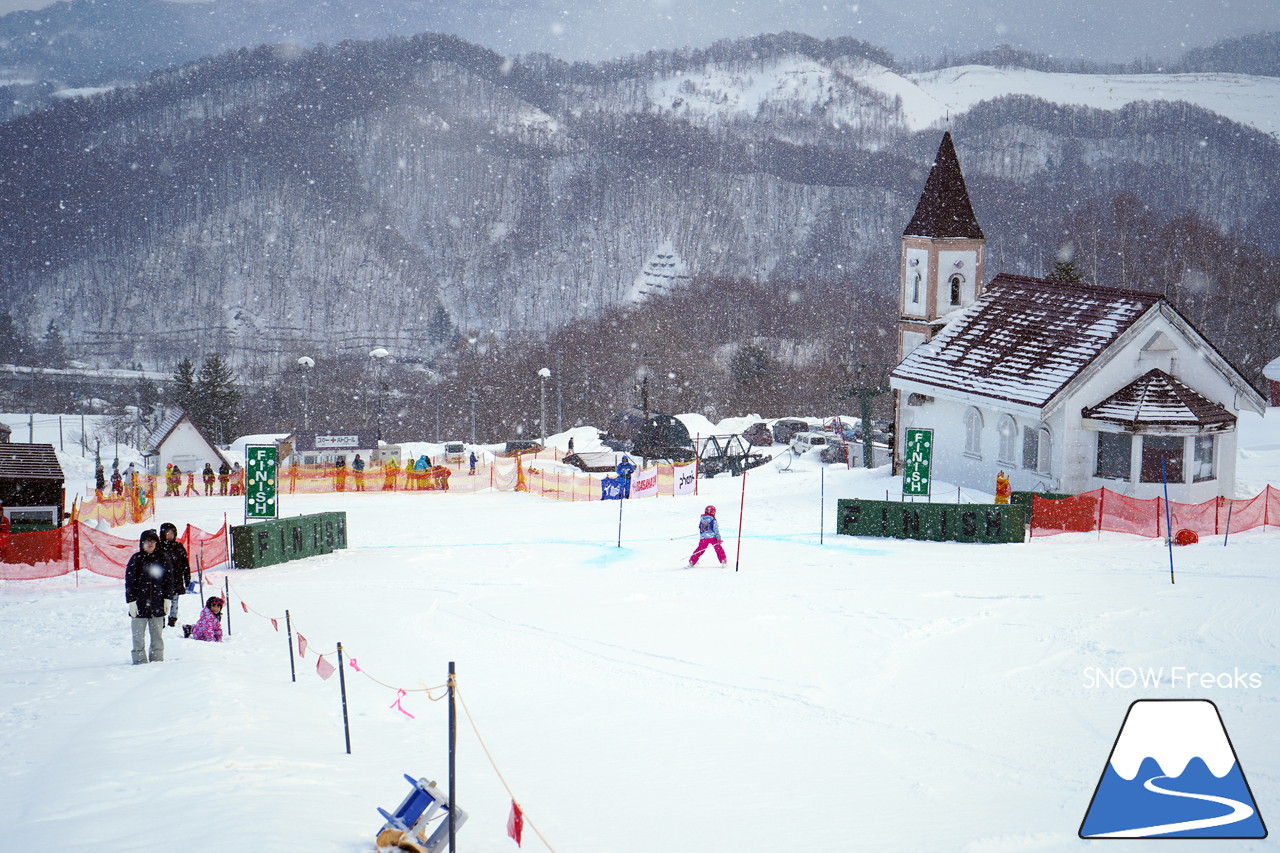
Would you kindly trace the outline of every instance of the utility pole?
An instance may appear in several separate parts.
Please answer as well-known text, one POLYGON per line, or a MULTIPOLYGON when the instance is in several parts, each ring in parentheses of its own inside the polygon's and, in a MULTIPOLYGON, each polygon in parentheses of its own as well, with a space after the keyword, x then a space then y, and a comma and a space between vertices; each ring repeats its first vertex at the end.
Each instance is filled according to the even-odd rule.
POLYGON ((884 371, 859 360, 856 332, 851 345, 851 387, 842 395, 842 399, 857 398, 860 402, 860 413, 863 449, 863 468, 874 468, 874 453, 871 424, 872 401, 876 397, 886 393, 890 390, 885 381, 884 371))

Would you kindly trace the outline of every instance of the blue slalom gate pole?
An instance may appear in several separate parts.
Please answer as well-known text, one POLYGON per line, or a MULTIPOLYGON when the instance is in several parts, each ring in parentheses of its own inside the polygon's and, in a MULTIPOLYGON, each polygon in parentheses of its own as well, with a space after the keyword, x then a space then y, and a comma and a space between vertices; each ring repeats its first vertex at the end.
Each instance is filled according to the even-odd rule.
POLYGON ((820 545, 823 544, 824 525, 823 510, 825 503, 825 467, 820 468, 820 504, 819 508, 820 512, 820 545))

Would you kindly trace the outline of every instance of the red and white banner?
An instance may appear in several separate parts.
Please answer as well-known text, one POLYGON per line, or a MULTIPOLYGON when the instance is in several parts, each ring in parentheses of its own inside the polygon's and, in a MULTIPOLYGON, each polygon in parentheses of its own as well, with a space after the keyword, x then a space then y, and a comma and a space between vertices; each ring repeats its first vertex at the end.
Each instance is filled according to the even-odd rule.
POLYGON ((633 477, 630 497, 633 499, 656 496, 658 489, 658 468, 654 466, 637 472, 633 477))

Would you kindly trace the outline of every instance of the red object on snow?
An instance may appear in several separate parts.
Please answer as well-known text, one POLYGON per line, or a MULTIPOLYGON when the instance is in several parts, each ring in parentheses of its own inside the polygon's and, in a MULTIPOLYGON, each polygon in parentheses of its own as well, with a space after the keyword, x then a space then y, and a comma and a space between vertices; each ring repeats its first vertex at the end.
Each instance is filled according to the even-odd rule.
POLYGON ((1180 546, 1184 546, 1198 543, 1199 539, 1198 534, 1193 530, 1186 528, 1179 529, 1174 537, 1174 543, 1180 546))
POLYGON ((516 843, 518 847, 521 846, 521 839, 523 827, 523 813, 517 803, 513 799, 507 827, 508 834, 516 843))

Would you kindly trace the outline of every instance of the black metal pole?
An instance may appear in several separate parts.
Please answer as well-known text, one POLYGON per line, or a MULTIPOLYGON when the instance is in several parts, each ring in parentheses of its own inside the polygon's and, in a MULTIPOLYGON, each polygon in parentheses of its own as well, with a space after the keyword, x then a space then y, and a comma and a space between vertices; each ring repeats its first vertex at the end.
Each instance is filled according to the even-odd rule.
POLYGON ((337 645, 337 654, 338 668, 340 679, 340 688, 342 704, 342 710, 344 729, 344 733, 346 748, 346 754, 351 754, 351 750, 347 704, 347 698, 345 688, 345 679, 343 663, 342 644, 340 641, 337 645))
POLYGON ((617 547, 621 548, 622 522, 622 513, 624 497, 620 497, 619 502, 618 536, 617 547))
POLYGON ((456 826, 454 820, 455 810, 457 806, 455 769, 456 765, 456 713, 454 689, 455 685, 455 663, 451 660, 448 665, 448 751, 449 807, 448 813, 449 827, 449 853, 455 852, 456 834, 456 826))
POLYGON ((231 636, 231 609, 229 595, 229 577, 224 577, 224 611, 227 616, 227 637, 231 636))
POLYGON ((820 494, 819 509, 820 545, 823 545, 824 524, 823 511, 825 499, 825 467, 820 468, 820 494))
POLYGON ((1176 583, 1174 572, 1173 543, 1173 532, 1171 528, 1171 512, 1169 504, 1168 491, 1168 479, 1166 465, 1166 459, 1162 457, 1161 462, 1166 522, 1166 541, 1169 554, 1170 574, 1171 584, 1176 583))
POLYGON ((286 619, 287 639, 289 650, 289 656, 291 672, 291 682, 296 682, 296 674, 291 627, 290 611, 286 609, 286 619))
POLYGON ((1233 502, 1228 504, 1228 513, 1224 535, 1224 547, 1226 547, 1228 542, 1233 504, 1233 502))

